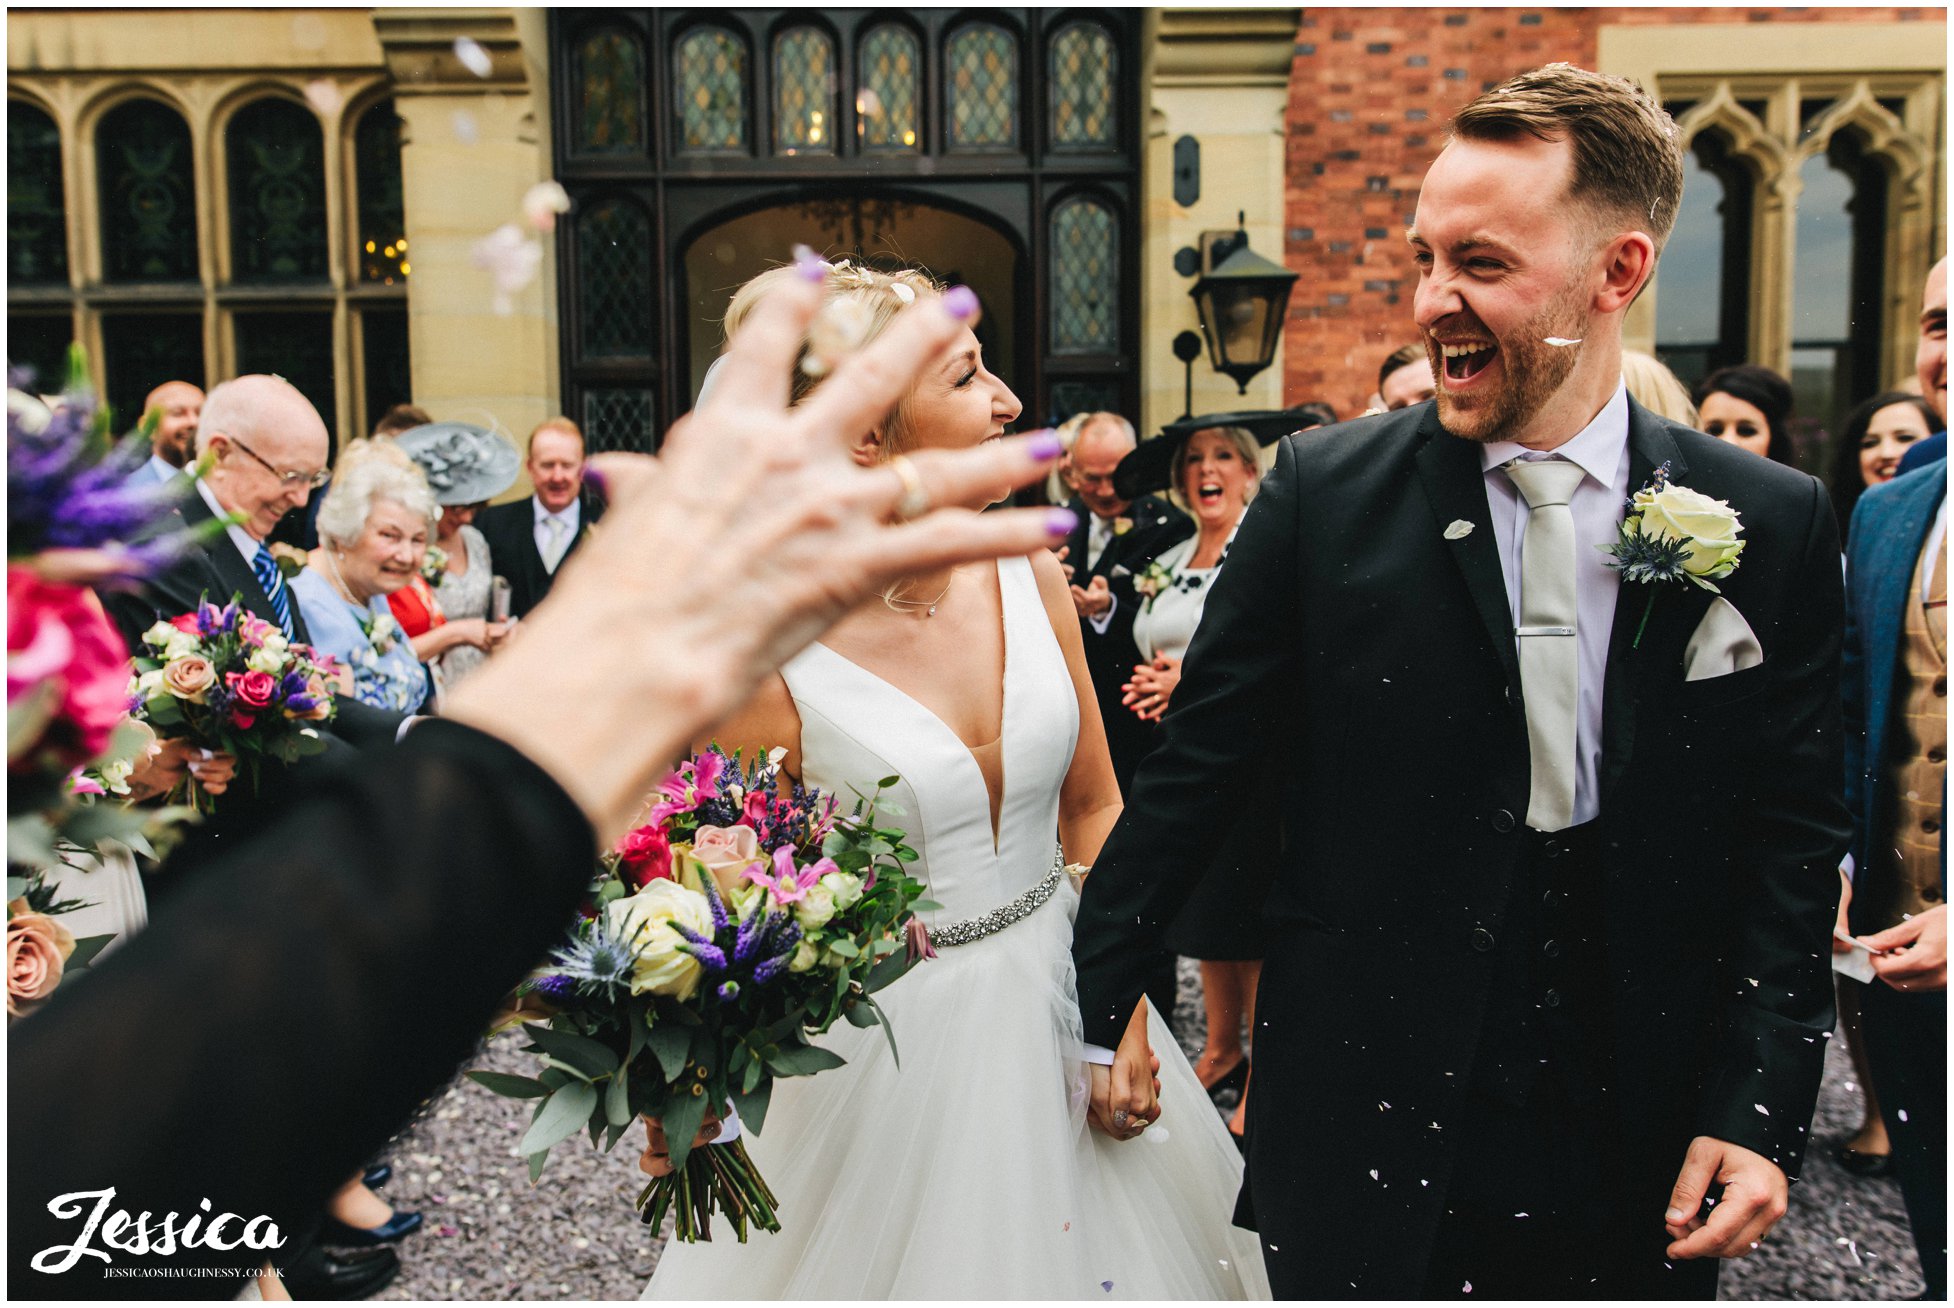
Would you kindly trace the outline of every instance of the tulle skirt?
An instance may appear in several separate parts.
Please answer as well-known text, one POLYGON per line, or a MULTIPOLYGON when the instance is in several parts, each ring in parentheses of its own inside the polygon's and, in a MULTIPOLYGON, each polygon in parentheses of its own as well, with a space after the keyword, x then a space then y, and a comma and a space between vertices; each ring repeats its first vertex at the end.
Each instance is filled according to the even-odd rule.
POLYGON ((779 1200, 780 1234, 754 1233, 744 1246, 718 1218, 709 1244, 667 1244, 644 1297, 652 1299, 1220 1299, 1270 1296, 1256 1239, 1229 1224, 1242 1172, 1239 1154, 1163 1021, 1151 1014, 1152 1042, 1161 1060, 1163 1118, 1138 1139, 1121 1143, 1091 1130, 1070 946, 1077 893, 1065 883, 1045 906, 993 936, 942 952, 877 996, 894 1026, 900 1068, 880 1028, 835 1027, 821 1042, 849 1061, 839 1070, 776 1082, 763 1134, 747 1139, 750 1153, 779 1200))

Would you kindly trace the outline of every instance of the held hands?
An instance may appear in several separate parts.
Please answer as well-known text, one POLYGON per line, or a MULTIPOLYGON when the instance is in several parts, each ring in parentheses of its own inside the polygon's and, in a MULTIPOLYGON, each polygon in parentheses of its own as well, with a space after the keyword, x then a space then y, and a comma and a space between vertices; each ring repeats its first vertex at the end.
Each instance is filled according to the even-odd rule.
POLYGON ((1664 1227, 1673 1239, 1666 1255, 1678 1260, 1704 1257, 1741 1258, 1753 1251, 1788 1210, 1788 1182, 1784 1172, 1760 1154, 1705 1135, 1692 1140, 1671 1197, 1664 1227), (1713 1182, 1723 1185, 1723 1195, 1706 1218, 1701 1214, 1708 1186, 1713 1182))
POLYGON ((1146 1000, 1141 999, 1109 1066, 1094 1064, 1090 1066, 1091 1082, 1089 1121, 1098 1130, 1121 1141, 1135 1139, 1160 1116, 1158 1068, 1160 1059, 1152 1053, 1147 1035, 1146 1000))
MULTIPOLYGON (((639 1168, 650 1176, 656 1178, 671 1174, 674 1169, 670 1160, 668 1142, 660 1119, 645 1116, 640 1119, 645 1123, 647 1131, 647 1146, 640 1158, 639 1168)), ((717 1137, 721 1127, 721 1119, 715 1110, 708 1109, 690 1147, 697 1149, 709 1144, 717 1137)))
POLYGON ((1110 608, 1112 600, 1108 583, 1104 576, 1094 576, 1085 588, 1072 584, 1070 588, 1075 607, 1082 618, 1097 618, 1110 608))
POLYGON ((1181 678, 1182 659, 1157 656, 1151 663, 1136 665, 1132 679, 1123 685, 1122 704, 1131 709, 1144 721, 1159 721, 1167 710, 1171 697, 1181 678))
POLYGON ((1881 980, 1893 988, 1908 993, 1946 991, 1947 906, 1942 904, 1884 931, 1863 938, 1865 944, 1875 951, 1873 965, 1881 980))

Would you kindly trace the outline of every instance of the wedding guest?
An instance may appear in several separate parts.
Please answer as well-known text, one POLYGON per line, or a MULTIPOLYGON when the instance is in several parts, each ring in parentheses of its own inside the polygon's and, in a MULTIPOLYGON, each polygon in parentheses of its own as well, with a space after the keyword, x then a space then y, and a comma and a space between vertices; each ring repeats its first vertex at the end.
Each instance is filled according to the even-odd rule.
POLYGON ((1381 407, 1387 411, 1400 409, 1432 399, 1436 393, 1431 364, 1424 346, 1419 342, 1400 347, 1387 356, 1380 368, 1377 394, 1381 407))
POLYGON ((1623 350, 1622 355, 1623 381, 1631 397, 1652 413, 1693 428, 1698 425, 1698 413, 1687 389, 1669 368, 1654 356, 1638 350, 1623 350))
POLYGON ((1697 407, 1700 431, 1778 463, 1795 467, 1795 456, 1788 428, 1794 399, 1789 381, 1762 365, 1742 364, 1716 370, 1696 386, 1692 397, 1697 407))
MULTIPOLYGON (((392 445, 365 441, 350 448, 340 461, 333 484, 323 497, 319 515, 320 546, 309 553, 307 565, 292 582, 292 590, 307 611, 314 647, 340 661, 350 682, 341 691, 373 707, 407 715, 420 711, 431 687, 421 657, 393 617, 386 598, 418 573, 425 556, 429 529, 436 516, 434 500, 418 468, 392 445)), ((443 638, 443 649, 461 639, 436 628, 423 639, 443 638)))
POLYGON ((1947 413, 1946 356, 1946 262, 1944 258, 1929 271, 1925 286, 1916 361, 1921 392, 1939 416, 1934 435, 1911 446, 1903 456, 1898 471, 1903 474, 1946 457, 1946 417, 1947 413))
POLYGON ((390 406, 375 423, 371 434, 373 439, 394 439, 408 431, 430 424, 434 421, 424 410, 407 402, 390 406))
POLYGON ((144 483, 164 484, 176 477, 195 457, 198 424, 205 397, 202 389, 186 381, 166 381, 151 391, 144 401, 144 416, 158 414, 157 426, 151 435, 151 458, 129 476, 131 484, 144 483))
MULTIPOLYGON (((1137 608, 1132 634, 1143 661, 1132 668, 1121 702, 1125 713, 1151 725, 1163 717, 1179 682, 1183 658, 1202 616, 1210 585, 1219 574, 1259 480, 1258 444, 1251 434, 1239 427, 1217 427, 1193 432, 1174 454, 1171 485, 1193 514, 1196 533, 1165 551, 1133 584, 1137 608)), ((1205 1044, 1196 1062, 1197 1075, 1212 1092, 1232 1086, 1242 1090, 1228 1128, 1240 1141, 1245 1131, 1249 1062, 1240 1037, 1244 1026, 1253 1030, 1255 993, 1265 943, 1260 916, 1274 864, 1272 832, 1268 822, 1243 822, 1213 858, 1214 868, 1169 931, 1168 944, 1177 954, 1200 959, 1206 1027, 1205 1044)))
POLYGON ((507 441, 483 428, 460 423, 427 424, 401 434, 397 443, 420 466, 441 509, 429 557, 440 562, 429 593, 424 574, 390 598, 396 616, 413 636, 414 627, 402 610, 401 597, 417 590, 425 592, 424 608, 444 616, 447 624, 481 623, 485 642, 456 644, 431 656, 436 679, 444 693, 477 667, 507 634, 508 623, 489 621, 493 578, 488 543, 471 522, 491 498, 507 489, 516 477, 521 458, 507 441))
POLYGON ((1857 502, 1866 489, 1889 482, 1897 475, 1902 459, 1911 446, 1942 429, 1940 416, 1924 398, 1902 391, 1890 391, 1875 396, 1854 407, 1845 420, 1834 449, 1829 488, 1843 537, 1857 502))
MULTIPOLYGON (((896 522, 912 491, 889 467, 857 468, 846 449, 948 344, 963 322, 931 302, 840 369, 820 400, 788 411, 785 401, 796 348, 821 294, 806 282, 779 287, 730 349, 726 387, 671 431, 659 460, 603 455, 614 511, 531 630, 457 689, 449 721, 424 723, 367 766, 334 772, 286 808, 252 846, 232 850, 165 920, 9 1033, 9 1285, 16 1297, 99 1296, 113 1269, 235 1267, 237 1254, 201 1246, 44 1273, 29 1266, 39 1251, 76 1242, 80 1228, 49 1211, 53 1195, 115 1188, 115 1207, 158 1213, 229 1212, 295 1229, 469 1057, 497 1004, 553 942, 585 893, 596 852, 622 834, 669 759, 750 696, 763 677, 862 600, 913 571, 1044 548, 1072 525, 1062 511, 927 512, 986 487, 1024 485, 1044 475, 1055 452, 1024 438, 911 456, 925 511, 896 522), (238 1032, 251 1032, 250 1058, 238 1058, 238 1032)), ((146 1295, 209 1298, 221 1283, 180 1274, 143 1281, 146 1295)))
POLYGON ((483 509, 475 524, 488 544, 495 571, 509 581, 511 590, 510 616, 524 618, 548 594, 559 566, 580 548, 601 513, 601 502, 584 494, 584 442, 580 429, 569 418, 557 417, 540 424, 530 436, 526 468, 534 490, 527 499, 483 509))

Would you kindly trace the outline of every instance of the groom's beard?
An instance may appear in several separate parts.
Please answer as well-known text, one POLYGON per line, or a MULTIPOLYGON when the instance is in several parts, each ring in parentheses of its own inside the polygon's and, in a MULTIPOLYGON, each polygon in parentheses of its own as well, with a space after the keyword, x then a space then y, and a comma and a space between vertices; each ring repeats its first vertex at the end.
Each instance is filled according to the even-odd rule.
POLYGON ((1507 439, 1524 429, 1561 387, 1575 368, 1582 345, 1552 346, 1544 340, 1551 336, 1580 342, 1588 334, 1589 320, 1580 310, 1583 295, 1570 287, 1520 328, 1505 335, 1494 334, 1468 312, 1463 319, 1497 341, 1498 387, 1473 397, 1469 405, 1448 392, 1442 351, 1429 333, 1425 341, 1436 384, 1435 396, 1439 418, 1449 433, 1480 444, 1507 439))

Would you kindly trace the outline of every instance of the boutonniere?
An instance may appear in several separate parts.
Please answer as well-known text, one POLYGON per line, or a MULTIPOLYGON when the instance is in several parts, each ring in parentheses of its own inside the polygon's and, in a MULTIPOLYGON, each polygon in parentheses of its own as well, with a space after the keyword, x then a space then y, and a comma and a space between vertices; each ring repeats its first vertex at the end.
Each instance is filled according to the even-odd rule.
POLYGON ((421 577, 431 586, 438 586, 444 579, 448 563, 448 553, 437 546, 430 545, 427 549, 420 571, 421 577))
POLYGON ((288 581, 298 576, 306 568, 308 557, 306 552, 288 544, 274 543, 269 547, 275 562, 283 578, 288 581))
POLYGON ((1136 594, 1146 597, 1147 607, 1151 609, 1154 599, 1174 585, 1176 570, 1159 559, 1148 564, 1145 570, 1136 576, 1133 585, 1136 594))
MULTIPOLYGON (((1619 570, 1624 581, 1645 584, 1688 582, 1714 593, 1721 593, 1714 583, 1735 571, 1745 546, 1739 514, 1730 504, 1669 481, 1669 463, 1665 463, 1654 472, 1650 482, 1630 498, 1618 541, 1599 547, 1614 557, 1609 565, 1619 570)), ((1658 592, 1652 590, 1632 646, 1638 648, 1658 592)))
POLYGON ((1113 536, 1118 537, 1130 533, 1134 528, 1135 524, 1133 518, 1121 516, 1114 519, 1111 528, 1113 536))
POLYGON ((376 655, 384 656, 392 650, 400 635, 400 629, 391 614, 377 614, 369 619, 359 619, 360 625, 376 655))

